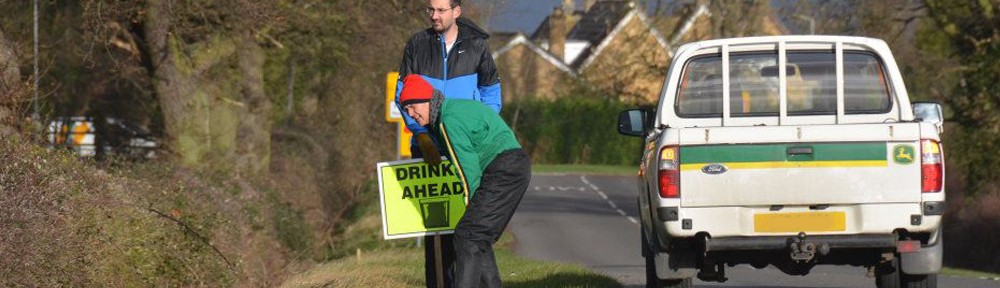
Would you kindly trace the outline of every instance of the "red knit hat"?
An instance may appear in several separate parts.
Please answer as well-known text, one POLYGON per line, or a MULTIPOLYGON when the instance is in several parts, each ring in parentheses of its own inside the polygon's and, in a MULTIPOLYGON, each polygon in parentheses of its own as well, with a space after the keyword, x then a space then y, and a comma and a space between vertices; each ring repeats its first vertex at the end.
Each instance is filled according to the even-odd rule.
POLYGON ((415 74, 412 74, 405 77, 403 81, 403 88, 400 95, 400 102, 401 106, 418 103, 427 102, 431 100, 433 93, 433 87, 419 75, 415 74))

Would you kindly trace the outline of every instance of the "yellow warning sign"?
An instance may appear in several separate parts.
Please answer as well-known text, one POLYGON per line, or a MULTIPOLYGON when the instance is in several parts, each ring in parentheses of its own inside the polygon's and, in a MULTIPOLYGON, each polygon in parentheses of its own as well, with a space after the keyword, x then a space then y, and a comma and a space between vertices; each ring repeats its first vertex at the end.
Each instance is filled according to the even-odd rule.
POLYGON ((399 130, 398 133, 398 144, 397 142, 398 150, 398 154, 400 158, 408 158, 412 157, 411 148, 411 143, 413 136, 413 132, 407 128, 404 123, 401 122, 397 124, 399 130))
POLYGON ((402 122, 402 114, 395 102, 395 94, 399 77, 399 72, 389 72, 386 76, 386 80, 385 117, 386 121, 391 123, 396 122, 402 122))
POLYGON ((377 170, 380 192, 381 213, 384 239, 394 239, 445 234, 451 234, 465 211, 465 196, 464 186, 457 176, 454 166, 446 159, 436 166, 428 165, 420 159, 398 161, 377 163, 377 170))
POLYGON ((385 119, 388 123, 397 123, 398 128, 397 147, 398 149, 397 154, 399 158, 408 158, 412 156, 410 149, 412 133, 405 125, 402 114, 395 102, 395 94, 397 83, 399 76, 399 72, 391 72, 386 75, 385 119))

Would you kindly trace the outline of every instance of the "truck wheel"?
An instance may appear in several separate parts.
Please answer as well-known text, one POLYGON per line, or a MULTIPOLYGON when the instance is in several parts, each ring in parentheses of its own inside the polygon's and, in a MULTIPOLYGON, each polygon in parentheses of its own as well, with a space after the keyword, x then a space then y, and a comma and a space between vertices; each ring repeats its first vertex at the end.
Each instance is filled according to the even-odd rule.
POLYGON ((879 288, 937 288, 937 274, 917 275, 907 274, 901 271, 899 262, 900 257, 896 254, 893 260, 887 263, 883 263, 876 267, 876 286, 879 288))
POLYGON ((901 283, 907 288, 937 288, 937 274, 917 275, 911 275, 903 273, 902 276, 901 283))
POLYGON ((640 230, 641 238, 642 251, 647 253, 642 253, 645 260, 646 288, 689 288, 693 287, 692 282, 692 278, 674 279, 660 279, 656 273, 656 265, 655 260, 656 250, 649 247, 645 231, 640 230))
POLYGON ((889 262, 879 264, 875 266, 876 282, 876 287, 881 288, 901 288, 900 277, 899 261, 898 257, 894 257, 894 259, 889 262))

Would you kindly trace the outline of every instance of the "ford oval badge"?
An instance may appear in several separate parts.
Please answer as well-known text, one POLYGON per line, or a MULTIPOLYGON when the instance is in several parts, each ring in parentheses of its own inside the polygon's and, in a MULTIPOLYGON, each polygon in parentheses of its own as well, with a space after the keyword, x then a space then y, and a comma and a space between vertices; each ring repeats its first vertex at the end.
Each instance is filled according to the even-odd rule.
POLYGON ((706 165, 701 169, 703 173, 714 175, 722 174, 728 171, 728 169, 725 165, 716 163, 714 164, 706 165))

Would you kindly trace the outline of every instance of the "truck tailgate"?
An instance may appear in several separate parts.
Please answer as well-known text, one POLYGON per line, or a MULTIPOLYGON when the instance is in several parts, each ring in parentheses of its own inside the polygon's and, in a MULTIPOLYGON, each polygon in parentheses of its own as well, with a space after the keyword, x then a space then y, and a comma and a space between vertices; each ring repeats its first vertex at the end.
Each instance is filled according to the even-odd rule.
POLYGON ((695 128, 685 129, 680 133, 681 205, 687 207, 732 206, 848 204, 867 203, 917 203, 921 201, 920 182, 919 124, 913 123, 881 124, 695 128), (748 144, 745 139, 756 139, 748 144))

